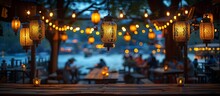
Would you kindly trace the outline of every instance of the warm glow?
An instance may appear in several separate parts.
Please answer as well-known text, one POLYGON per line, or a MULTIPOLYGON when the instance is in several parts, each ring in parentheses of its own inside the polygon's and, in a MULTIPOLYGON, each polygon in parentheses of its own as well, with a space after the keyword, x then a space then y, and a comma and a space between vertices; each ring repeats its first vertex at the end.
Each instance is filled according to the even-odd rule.
POLYGON ((13 30, 15 33, 16 35, 21 25, 21 23, 18 17, 14 17, 11 23, 11 26, 13 30))
POLYGON ((62 41, 66 41, 68 39, 68 35, 65 33, 61 34, 61 37, 60 37, 62 41))
POLYGON ((98 24, 99 23, 101 18, 100 19, 100 15, 98 11, 99 10, 95 10, 92 14, 91 16, 91 20, 94 24, 98 24))
POLYGON ((138 48, 134 48, 134 53, 138 53, 139 52, 138 48))
POLYGON ((148 36, 149 39, 155 39, 156 35, 153 31, 149 31, 148 36))
POLYGON ((49 21, 49 19, 46 19, 45 22, 48 23, 49 21))
POLYGON ((46 19, 44 18, 46 17, 42 16, 42 20, 46 19))
POLYGON ((156 51, 154 50, 152 50, 152 54, 156 54, 156 51))
POLYGON ((177 21, 179 22, 175 22, 173 25, 173 39, 177 42, 185 42, 189 39, 190 35, 190 24, 188 22, 182 21, 177 21))
POLYGON ((187 14, 188 14, 188 10, 185 10, 184 13, 187 14))
POLYGON ((98 31, 96 31, 96 35, 100 35, 100 32, 98 31))
POLYGON ((164 71, 167 71, 168 69, 168 65, 164 65, 164 71))
POLYGON ((50 12, 49 15, 51 17, 53 17, 54 13, 53 15, 53 12, 50 12))
POLYGON ((150 27, 149 24, 146 24, 146 28, 149 28, 150 27))
POLYGON ((145 33, 147 31, 143 30, 142 29, 142 33, 145 33))
POLYGON ((96 47, 98 49, 100 49, 104 48, 103 44, 97 44, 96 47))
POLYGON ((25 25, 24 23, 22 30, 21 28, 20 33, 20 44, 23 48, 24 49, 26 50, 30 48, 29 47, 33 45, 33 41, 30 39, 29 34, 30 33, 28 24, 25 25))
POLYGON ((166 16, 170 16, 170 12, 168 10, 166 13, 166 16))
POLYGON ((144 14, 145 19, 146 18, 148 17, 148 13, 146 11, 144 14))
POLYGON ((130 27, 130 31, 133 32, 137 30, 137 28, 135 24, 131 24, 130 27))
POLYGON ((31 14, 30 10, 28 10, 26 11, 27 15, 30 15, 31 14))
POLYGON ((155 48, 158 48, 159 49, 163 47, 159 44, 155 44, 155 48))
POLYGON ((173 22, 172 18, 171 20, 169 20, 170 23, 174 23, 173 22))
POLYGON ((89 44, 93 44, 95 42, 95 38, 93 36, 89 36, 88 38, 88 42, 89 44))
POLYGON ((195 47, 194 50, 195 51, 199 51, 199 48, 195 47))
POLYGON ((40 86, 41 80, 37 78, 34 78, 33 81, 34 86, 36 87, 40 86))
POLYGON ((124 18, 124 15, 122 10, 120 10, 119 17, 120 19, 124 18))
POLYGON ((157 48, 157 52, 160 52, 162 50, 158 49, 157 48))
POLYGON ((127 32, 126 32, 123 37, 125 38, 123 39, 127 42, 129 42, 131 39, 131 37, 129 33, 127 32))
POLYGON ((134 34, 137 35, 138 33, 138 31, 134 31, 134 34))
POLYGON ((207 18, 210 18, 210 22, 213 23, 213 14, 211 13, 205 13, 207 14, 203 14, 203 18, 205 18, 207 15, 207 18))
POLYGON ((177 16, 174 16, 173 19, 176 20, 177 18, 177 16))
POLYGON ((30 38, 34 41, 39 41, 43 39, 44 39, 45 35, 45 26, 44 22, 39 19, 41 17, 38 18, 37 16, 35 19, 31 20, 29 26, 30 24, 30 35, 29 33, 30 38))
POLYGON ((73 27, 71 25, 70 30, 73 30, 73 27))
POLYGON ((182 84, 183 82, 181 78, 179 81, 179 84, 182 84))
POLYGON ((122 32, 118 32, 118 35, 121 36, 122 34, 122 32))
POLYGON ((182 13, 178 13, 178 16, 182 15, 180 14, 182 13))
POLYGON ((124 52, 127 54, 129 54, 129 50, 127 48, 124 52))
POLYGON ((77 27, 75 28, 77 32, 78 31, 80 30, 80 27, 77 27))
POLYGON ((205 42, 209 42, 214 39, 214 25, 210 20, 210 18, 203 18, 201 21, 200 26, 199 24, 200 32, 200 39, 204 41, 205 42))
POLYGON ((139 26, 140 25, 136 24, 136 28, 139 28, 139 26))
POLYGON ((76 17, 76 13, 74 11, 72 14, 72 18, 75 19, 76 17))
POLYGON ((101 33, 100 31, 101 35, 101 40, 104 44, 104 47, 108 47, 107 48, 108 51, 111 46, 112 48, 117 39, 117 25, 116 23, 112 21, 112 17, 108 16, 107 16, 103 18, 105 19, 104 20, 101 25, 101 33))
POLYGON ((92 28, 88 27, 85 29, 85 33, 88 35, 92 33, 91 29, 92 28))
POLYGON ((124 27, 122 27, 122 31, 124 31, 125 33, 126 29, 125 27, 124 27))
POLYGON ((167 22, 166 25, 169 26, 169 22, 167 22))
POLYGON ((49 26, 52 26, 53 25, 51 21, 49 24, 49 26))

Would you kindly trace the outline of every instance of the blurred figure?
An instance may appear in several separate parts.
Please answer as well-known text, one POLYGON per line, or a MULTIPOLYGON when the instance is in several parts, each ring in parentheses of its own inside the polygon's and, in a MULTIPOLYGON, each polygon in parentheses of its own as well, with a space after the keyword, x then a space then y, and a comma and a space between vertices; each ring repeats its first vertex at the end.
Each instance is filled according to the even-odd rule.
POLYGON ((123 65, 126 66, 128 66, 128 71, 130 74, 130 69, 135 67, 136 66, 136 62, 134 60, 132 55, 130 55, 128 59, 125 61, 123 65))
POLYGON ((190 60, 188 57, 187 61, 188 67, 187 65, 188 69, 187 67, 188 73, 188 77, 195 77, 195 69, 194 65, 190 60))
POLYGON ((134 71, 139 72, 137 73, 141 73, 141 68, 144 64, 144 60, 142 58, 142 54, 139 54, 139 56, 135 58, 136 66, 134 66, 134 71))
POLYGON ((7 66, 6 60, 2 60, 1 66, 1 70, 6 70, 7 66))
POLYGON ((194 67, 194 68, 198 68, 198 60, 199 59, 195 58, 192 63, 193 63, 194 67))
POLYGON ((173 62, 171 62, 167 65, 172 69, 176 69, 183 70, 184 67, 183 66, 177 59, 175 56, 172 61, 173 62))
POLYGON ((154 53, 151 53, 147 60, 149 62, 153 59, 151 58, 155 58, 156 57, 152 54, 154 53))
POLYGON ((96 66, 96 68, 102 68, 106 66, 107 66, 104 60, 101 58, 100 61, 96 66))
POLYGON ((208 65, 212 66, 216 66, 217 65, 217 61, 212 54, 211 56, 210 54, 210 57, 208 61, 207 62, 208 65))
POLYGON ((71 78, 72 75, 75 71, 76 73, 76 67, 72 67, 71 69, 71 65, 75 63, 73 62, 76 61, 74 58, 70 58, 65 64, 65 66, 63 72, 63 79, 65 84, 69 84, 72 83, 70 78, 71 78))
POLYGON ((158 67, 158 63, 155 57, 151 57, 153 58, 148 62, 149 68, 157 68, 158 67))

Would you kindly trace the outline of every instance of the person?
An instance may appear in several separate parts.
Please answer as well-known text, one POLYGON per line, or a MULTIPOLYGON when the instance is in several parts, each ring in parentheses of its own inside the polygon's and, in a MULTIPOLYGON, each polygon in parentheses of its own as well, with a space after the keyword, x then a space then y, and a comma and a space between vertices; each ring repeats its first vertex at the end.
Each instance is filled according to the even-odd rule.
POLYGON ((101 58, 100 61, 96 66, 96 68, 102 68, 106 66, 107 66, 104 60, 104 59, 101 58))
POLYGON ((144 60, 142 58, 142 54, 139 54, 139 56, 135 58, 136 66, 134 66, 134 71, 139 72, 137 73, 141 73, 141 68, 144 64, 144 60))
POLYGON ((157 68, 158 67, 158 63, 155 57, 151 57, 153 58, 149 61, 151 62, 148 62, 149 66, 149 68, 157 68))
POLYGON ((198 60, 199 59, 195 58, 192 63, 193 63, 194 67, 194 68, 198 68, 198 60))
POLYGON ((210 57, 208 61, 207 60, 207 64, 211 66, 215 66, 217 64, 217 60, 215 59, 213 55, 210 55, 210 57))
POLYGON ((71 68, 71 64, 74 64, 74 61, 76 61, 75 58, 70 58, 65 64, 65 66, 63 72, 63 80, 65 84, 69 84, 72 83, 70 78, 72 75, 73 72, 74 74, 75 67, 71 68))
POLYGON ((194 65, 190 60, 188 57, 187 62, 188 67, 187 65, 188 69, 187 67, 188 73, 188 77, 194 77, 195 75, 195 69, 194 65))
POLYGON ((172 61, 173 62, 171 62, 167 65, 172 69, 176 69, 183 70, 183 65, 178 61, 176 57, 174 57, 172 61))
POLYGON ((6 70, 7 66, 6 60, 2 60, 1 66, 1 70, 6 70))

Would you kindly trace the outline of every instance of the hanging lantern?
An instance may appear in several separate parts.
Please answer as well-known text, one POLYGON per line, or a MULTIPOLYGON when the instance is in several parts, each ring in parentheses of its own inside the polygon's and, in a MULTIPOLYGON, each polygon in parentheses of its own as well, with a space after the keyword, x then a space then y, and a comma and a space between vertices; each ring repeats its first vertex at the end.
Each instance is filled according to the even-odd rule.
POLYGON ((119 17, 121 19, 125 18, 124 17, 124 14, 122 10, 120 10, 119 17))
POLYGON ((72 16, 72 17, 75 21, 76 17, 76 13, 77 12, 73 11, 72 16))
POLYGON ((207 46, 207 42, 208 43, 212 40, 214 39, 214 25, 210 20, 212 19, 208 18, 208 14, 206 17, 201 20, 200 27, 200 39, 203 40, 204 44, 205 42, 207 46))
POLYGON ((32 47, 33 43, 29 36, 29 32, 30 34, 29 29, 29 28, 28 24, 23 24, 23 27, 20 31, 20 44, 23 48, 24 49, 26 50, 27 53, 27 51, 30 47, 31 45, 32 47))
POLYGON ((131 24, 130 27, 130 31, 133 32, 137 30, 137 28, 135 24, 131 24))
POLYGON ((213 14, 211 13, 205 13, 207 14, 203 14, 203 18, 207 18, 205 17, 210 18, 210 22, 213 23, 213 14))
POLYGON ((148 14, 146 10, 144 12, 144 18, 148 18, 148 14))
POLYGON ((61 34, 61 38, 60 36, 61 40, 62 41, 64 42, 68 39, 68 35, 65 33, 61 34))
POLYGON ((85 33, 88 35, 92 33, 92 31, 90 27, 88 27, 85 29, 85 33))
POLYGON ((96 10, 92 13, 91 17, 91 21, 95 24, 97 25, 100 21, 100 13, 99 15, 98 10, 96 10))
POLYGON ((126 32, 123 37, 125 38, 123 39, 127 42, 129 42, 131 39, 131 35, 127 32, 126 32))
POLYGON ((88 38, 88 42, 89 44, 93 44, 95 42, 95 38, 93 36, 89 36, 88 38))
POLYGON ((44 39, 45 35, 45 25, 43 21, 41 20, 39 15, 38 15, 34 16, 34 17, 30 22, 30 34, 29 35, 32 40, 38 44, 38 42, 39 44, 41 40, 44 39))
POLYGON ((11 23, 12 28, 15 33, 16 36, 17 34, 17 33, 21 25, 21 23, 18 17, 14 17, 11 23))
POLYGON ((101 25, 101 40, 104 44, 104 47, 108 47, 107 48, 108 51, 111 46, 112 48, 115 41, 116 43, 117 37, 117 25, 115 22, 114 23, 112 19, 114 19, 110 16, 107 16, 103 18, 105 19, 104 20, 101 25))
POLYGON ((183 16, 179 16, 179 18, 180 20, 175 22, 173 25, 173 38, 175 41, 180 43, 181 42, 187 42, 188 38, 189 40, 190 34, 190 24, 189 23, 185 21, 185 17, 183 16))
POLYGON ((148 34, 148 38, 151 39, 155 39, 156 35, 153 31, 150 31, 148 34))

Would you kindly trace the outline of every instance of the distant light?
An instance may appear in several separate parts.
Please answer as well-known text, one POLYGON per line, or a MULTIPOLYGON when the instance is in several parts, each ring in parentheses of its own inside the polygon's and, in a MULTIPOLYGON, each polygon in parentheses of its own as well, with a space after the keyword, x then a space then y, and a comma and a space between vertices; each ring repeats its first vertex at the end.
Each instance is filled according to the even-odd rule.
POLYGON ((51 23, 50 21, 49 26, 52 26, 52 22, 51 23))
POLYGON ((83 35, 84 31, 85 30, 80 30, 80 34, 81 32, 83 35))
POLYGON ((43 11, 39 11, 40 15, 42 12, 43 11))
POLYGON ((188 10, 185 10, 184 13, 187 14, 188 14, 188 10))
POLYGON ((147 31, 143 30, 142 29, 142 33, 145 33, 147 31))
POLYGON ((165 23, 168 25, 166 26, 169 26, 169 22, 165 23))
POLYGON ((27 15, 29 15, 31 14, 30 10, 27 10, 26 14, 27 12, 27 15))
POLYGON ((149 24, 146 24, 146 28, 149 28, 150 27, 149 24))
POLYGON ((217 32, 217 29, 215 29, 214 32, 217 32))
POLYGON ((42 16, 42 20, 46 19, 44 18, 46 17, 42 16))
POLYGON ((121 36, 122 34, 122 32, 118 32, 118 35, 121 36))
POLYGON ((174 23, 173 22, 172 18, 171 20, 169 20, 170 23, 174 23))
POLYGON ((173 17, 175 21, 177 18, 176 16, 173 17))
POLYGON ((71 25, 70 30, 73 30, 73 27, 71 25))
POLYGON ((139 26, 140 25, 136 24, 136 28, 139 28, 139 26))
POLYGON ((96 35, 100 35, 100 32, 98 31, 96 31, 96 35))
POLYGON ((124 31, 125 33, 126 29, 125 27, 124 27, 122 27, 122 31, 124 31))
POLYGON ((75 28, 77 32, 78 31, 80 30, 80 27, 77 27, 75 28))
POLYGON ((182 15, 180 14, 182 13, 178 13, 178 16, 182 15))
POLYGON ((139 52, 138 48, 134 48, 134 52, 137 53, 139 52))
POLYGON ((48 23, 49 23, 49 19, 46 19, 45 22, 48 23))
POLYGON ((53 15, 53 12, 50 12, 49 15, 51 17, 53 17, 54 13, 53 15))
POLYGON ((139 42, 139 46, 143 46, 143 42, 139 42))
POLYGON ((166 13, 166 16, 170 16, 170 12, 168 10, 166 13))
POLYGON ((54 24, 51 26, 54 28, 57 26, 54 24))
POLYGON ((129 50, 127 48, 124 52, 127 54, 129 54, 129 50))
POLYGON ((134 31, 134 34, 137 35, 138 33, 138 31, 134 31))

